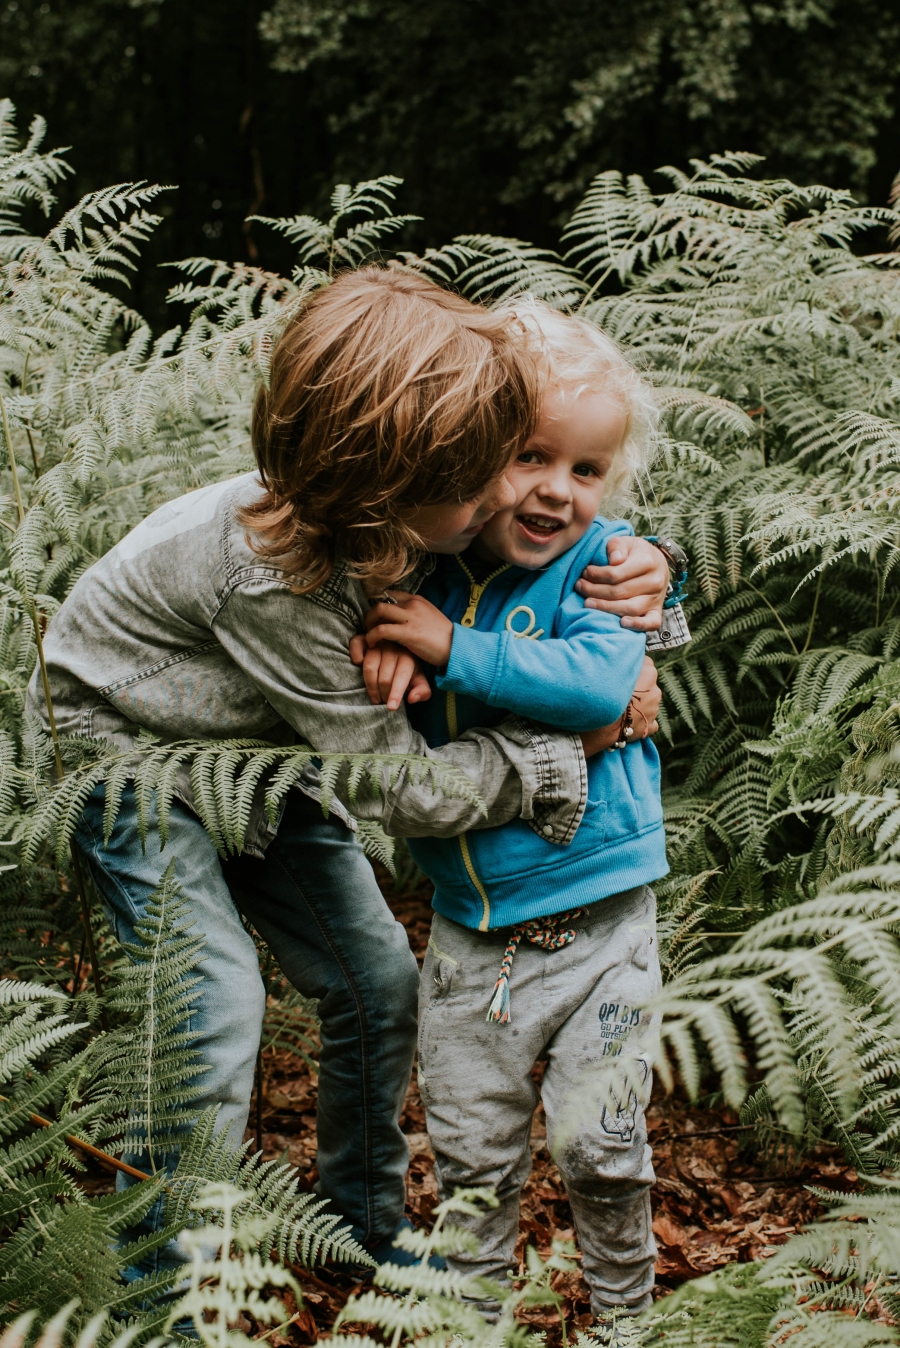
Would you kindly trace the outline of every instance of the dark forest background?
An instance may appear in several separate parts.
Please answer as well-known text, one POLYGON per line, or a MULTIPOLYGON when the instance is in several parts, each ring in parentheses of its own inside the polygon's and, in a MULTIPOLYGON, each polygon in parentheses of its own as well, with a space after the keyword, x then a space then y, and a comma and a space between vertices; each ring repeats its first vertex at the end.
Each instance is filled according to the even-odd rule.
MULTIPOLYGON (((23 127, 35 112, 48 117, 50 145, 70 145, 79 178, 62 192, 63 202, 119 178, 173 183, 147 261, 202 255, 289 267, 290 252, 265 226, 244 224, 247 214, 326 213, 331 184, 391 172, 405 177, 399 208, 425 217, 407 241, 417 249, 460 232, 495 232, 549 244, 593 174, 608 167, 648 174, 659 165, 726 149, 749 149, 767 155, 766 174, 850 186, 865 201, 884 202, 899 164, 900 0, 776 0, 768 5, 731 0, 280 0, 131 0, 0 0, 0 95, 13 98, 23 127)), ((136 282, 136 303, 155 323, 164 324, 163 298, 171 275, 145 266, 136 282)))

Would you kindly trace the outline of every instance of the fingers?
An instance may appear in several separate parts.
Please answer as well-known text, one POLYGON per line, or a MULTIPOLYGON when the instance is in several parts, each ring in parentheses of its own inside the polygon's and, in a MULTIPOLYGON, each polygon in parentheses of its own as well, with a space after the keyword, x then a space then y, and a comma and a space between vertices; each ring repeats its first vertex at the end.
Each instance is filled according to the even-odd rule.
POLYGON ((638 541, 637 537, 631 535, 615 536, 608 542, 607 553, 610 563, 614 565, 618 563, 626 561, 638 541))
POLYGON ((667 584, 669 575, 669 562, 661 550, 643 538, 628 536, 612 538, 608 544, 607 553, 610 566, 627 576, 643 573, 657 576, 661 584, 667 584))
POLYGON ((365 616, 364 620, 367 630, 377 623, 387 622, 402 623, 404 619, 403 610, 412 607, 419 606, 426 603, 420 596, 399 590, 387 590, 383 592, 389 599, 376 601, 365 616))
POLYGON ((656 631, 662 626, 662 607, 654 607, 644 616, 626 616, 621 618, 621 626, 627 629, 642 632, 651 632, 656 631))
POLYGON ((381 705, 389 702, 399 661, 407 653, 390 642, 383 642, 378 646, 368 649, 363 660, 363 678, 370 701, 374 705, 381 705))
POLYGON ((633 701, 632 708, 632 726, 636 738, 642 740, 652 736, 659 728, 655 714, 648 715, 633 701))
POLYGON ((364 646, 368 638, 360 637, 351 640, 351 650, 354 663, 361 664, 367 694, 372 705, 386 705, 389 710, 398 710, 406 694, 409 702, 423 702, 431 698, 431 688, 416 659, 407 651, 389 640, 377 642, 371 646, 364 646))
POLYGON ((385 646, 369 648, 366 642, 366 637, 360 634, 351 638, 349 645, 351 661, 362 669, 364 683, 370 702, 374 705, 380 705, 383 700, 381 691, 382 663, 391 661, 390 649, 385 646))
POLYGON ((365 638, 371 649, 386 645, 405 645, 404 636, 408 635, 402 625, 386 623, 372 627, 367 633, 365 638))
POLYGON ((397 657, 388 692, 385 698, 386 704, 389 710, 397 710, 402 705, 403 699, 418 668, 417 664, 414 658, 406 652, 401 652, 397 657))
POLYGON ((387 641, 400 644, 416 656, 440 669, 445 667, 450 657, 454 624, 432 605, 411 595, 407 606, 376 605, 372 612, 376 618, 381 614, 382 622, 374 621, 367 632, 366 640, 371 645, 387 641))
POLYGON ((650 656, 645 656, 632 701, 632 708, 635 727, 641 738, 646 738, 656 733, 659 729, 658 714, 662 699, 662 692, 658 682, 656 666, 650 656))
POLYGON ((626 577, 613 574, 613 568, 588 567, 576 584, 577 591, 587 598, 602 599, 622 599, 631 598, 655 589, 653 578, 642 574, 626 577))
POLYGON ((381 602, 374 605, 366 614, 364 620, 367 631, 370 632, 375 625, 400 625, 406 621, 403 610, 405 606, 399 603, 392 604, 381 602))
POLYGON ((646 725, 656 721, 662 700, 660 691, 656 688, 648 693, 634 696, 632 703, 633 715, 640 717, 646 725))
POLYGON ((608 565, 591 564, 582 571, 582 579, 592 584, 613 585, 632 582, 636 579, 640 579, 656 588, 662 587, 668 583, 669 569, 667 560, 663 554, 649 545, 645 545, 647 551, 633 554, 623 560, 616 562, 610 549, 608 565))
POLYGON ((392 690, 394 677, 399 661, 399 654, 396 647, 385 646, 381 649, 378 676, 378 685, 379 699, 383 703, 388 705, 392 690))
POLYGON ((590 758, 600 752, 614 748, 619 736, 620 723, 616 722, 612 725, 588 732, 584 732, 580 736, 586 758, 590 758))
POLYGON ((417 669, 410 683, 407 695, 407 704, 414 704, 420 703, 430 699, 432 694, 430 684, 422 671, 417 669))
POLYGON ((605 597, 598 592, 585 599, 585 607, 596 609, 602 612, 633 618, 644 618, 652 613, 661 620, 662 603, 659 595, 651 595, 644 592, 632 597, 623 597, 617 590, 615 598, 610 597, 611 591, 605 591, 605 597))
POLYGON ((380 672, 384 650, 380 647, 366 649, 362 663, 362 668, 364 683, 370 702, 374 705, 381 705, 383 700, 380 689, 380 672))
POLYGON ((647 708, 656 709, 662 700, 662 693, 654 674, 652 681, 646 682, 640 681, 634 692, 633 700, 642 706, 645 711, 647 708))
MULTIPOLYGON (((610 564, 606 566, 588 565, 576 585, 576 589, 586 600, 586 606, 623 616, 645 617, 661 608, 668 587, 669 575, 668 563, 662 553, 644 540, 627 537, 612 539, 608 549, 610 564)), ((637 630, 653 630, 642 627, 637 630)))
POLYGON ((637 692, 642 692, 653 686, 657 680, 657 672, 654 660, 649 656, 645 654, 643 658, 641 672, 638 678, 637 687, 637 692))

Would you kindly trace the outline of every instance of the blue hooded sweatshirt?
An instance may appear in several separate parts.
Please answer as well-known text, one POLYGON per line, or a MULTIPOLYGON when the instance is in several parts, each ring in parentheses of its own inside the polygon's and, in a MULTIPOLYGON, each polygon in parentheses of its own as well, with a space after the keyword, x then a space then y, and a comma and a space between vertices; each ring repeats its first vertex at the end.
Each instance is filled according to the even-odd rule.
MULTIPOLYGON (((587 608, 574 587, 586 565, 607 563, 607 540, 633 532, 627 523, 598 519, 576 545, 539 572, 501 563, 479 583, 462 557, 441 557, 420 592, 454 622, 451 654, 445 672, 432 674, 432 700, 409 708, 410 720, 433 748, 449 742, 472 727, 496 725, 509 711, 576 733, 611 724, 623 716, 637 682, 645 651, 645 635, 621 627, 618 617, 587 608)), ((623 750, 603 751, 587 761, 588 798, 584 816, 570 844, 551 843, 520 818, 498 828, 472 831, 457 838, 417 838, 407 840, 413 858, 435 884, 434 908, 445 916, 471 929, 491 930, 571 909, 657 879, 667 873, 657 749, 649 739, 636 739, 623 750)))

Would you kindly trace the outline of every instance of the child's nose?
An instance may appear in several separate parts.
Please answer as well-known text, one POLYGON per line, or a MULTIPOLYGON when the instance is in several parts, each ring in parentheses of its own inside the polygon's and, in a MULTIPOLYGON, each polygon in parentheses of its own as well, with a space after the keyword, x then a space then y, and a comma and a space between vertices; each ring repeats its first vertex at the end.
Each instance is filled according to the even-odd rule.
POLYGON ((568 471, 562 470, 548 473, 542 480, 538 488, 539 495, 548 502, 564 504, 569 502, 571 495, 568 471))

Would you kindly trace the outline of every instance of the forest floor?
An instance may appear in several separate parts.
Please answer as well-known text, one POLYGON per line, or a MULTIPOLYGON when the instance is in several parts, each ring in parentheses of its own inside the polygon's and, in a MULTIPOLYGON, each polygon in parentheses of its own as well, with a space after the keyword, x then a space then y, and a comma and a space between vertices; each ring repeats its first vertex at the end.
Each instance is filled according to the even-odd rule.
MULTIPOLYGON (((656 1296, 662 1296, 685 1282, 731 1262, 763 1258, 822 1210, 808 1186, 848 1192, 856 1187, 857 1176, 834 1147, 823 1146, 799 1162, 764 1156, 749 1144, 752 1135, 727 1108, 696 1108, 678 1095, 667 1096, 657 1089, 647 1115, 657 1181, 652 1193, 653 1227, 659 1249, 656 1296)), ((287 1159, 299 1169, 302 1188, 311 1188, 316 1179, 316 1072, 289 1050, 265 1052, 261 1139, 266 1158, 287 1159)), ((527 1243, 548 1257, 553 1240, 574 1241, 571 1213, 557 1170, 547 1148, 543 1111, 539 1104, 532 1126, 533 1171, 523 1190, 517 1259, 521 1270, 527 1243)), ((287 1331, 266 1337, 273 1346, 309 1344, 326 1335, 356 1284, 336 1264, 312 1272, 296 1269, 306 1304, 287 1331)), ((428 1225, 437 1196, 425 1119, 414 1073, 400 1123, 411 1147, 407 1212, 415 1225, 428 1225)), ((546 1333, 548 1348, 560 1345, 560 1311, 570 1333, 591 1324, 588 1291, 576 1263, 573 1273, 554 1272, 552 1286, 563 1299, 559 1311, 554 1307, 533 1307, 522 1312, 520 1319, 546 1333)), ((421 964, 426 949, 431 917, 428 887, 398 896, 386 872, 378 871, 388 904, 407 931, 410 944, 421 964)), ((95 1192, 112 1186, 109 1176, 100 1172, 85 1177, 86 1187, 95 1192)), ((247 1137, 255 1144, 256 1102, 254 1098, 247 1137)))
MULTIPOLYGON (((657 1090, 647 1117, 657 1178, 653 1194, 653 1227, 658 1246, 657 1295, 663 1295, 682 1283, 735 1260, 745 1262, 764 1257, 821 1210, 808 1185, 843 1191, 855 1189, 857 1176, 835 1148, 823 1147, 798 1164, 765 1159, 747 1145, 750 1134, 727 1109, 702 1109, 657 1090)), ((311 1186, 316 1177, 315 1074, 287 1052, 271 1056, 266 1066, 263 1117, 263 1144, 266 1155, 289 1158, 311 1186)), ((523 1191, 517 1260, 521 1269, 526 1243, 547 1257, 553 1240, 574 1240, 571 1213, 556 1167, 547 1149, 543 1110, 539 1105, 532 1128, 533 1171, 523 1191)), ((432 1155, 414 1073, 400 1123, 410 1143, 407 1213, 416 1225, 427 1225, 437 1198, 432 1155)), ((335 1268, 317 1271, 315 1281, 300 1273, 308 1308, 297 1343, 327 1332, 353 1284, 335 1268)), ((405 929, 420 964, 427 946, 431 915, 428 887, 397 896, 385 871, 378 874, 388 903, 405 929)), ((588 1290, 579 1271, 553 1274, 553 1289, 565 1298, 561 1310, 570 1331, 591 1324, 588 1290)), ((550 1346, 560 1343, 558 1310, 535 1306, 520 1317, 546 1334, 550 1346)))

